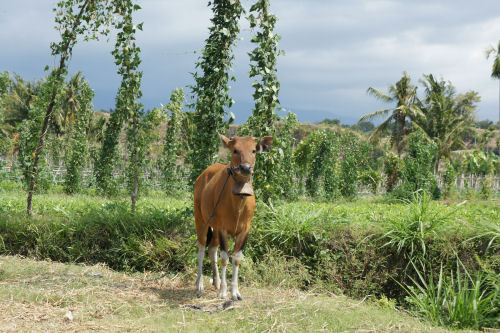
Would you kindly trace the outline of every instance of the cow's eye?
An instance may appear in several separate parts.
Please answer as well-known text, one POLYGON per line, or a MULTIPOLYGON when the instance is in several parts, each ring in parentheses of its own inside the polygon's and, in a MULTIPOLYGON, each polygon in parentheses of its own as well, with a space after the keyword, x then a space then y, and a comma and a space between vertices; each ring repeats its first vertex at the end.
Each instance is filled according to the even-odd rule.
POLYGON ((255 154, 256 152, 256 150, 253 150, 252 153, 255 154))
POLYGON ((233 152, 233 153, 238 154, 238 152, 235 148, 233 152))

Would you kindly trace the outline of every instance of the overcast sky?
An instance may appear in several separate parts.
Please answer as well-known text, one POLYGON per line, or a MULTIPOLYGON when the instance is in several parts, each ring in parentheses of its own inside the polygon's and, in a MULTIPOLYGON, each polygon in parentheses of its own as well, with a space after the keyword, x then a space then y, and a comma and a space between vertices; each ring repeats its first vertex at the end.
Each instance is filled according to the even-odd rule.
MULTIPOLYGON (((431 73, 452 82, 460 93, 475 89, 481 96, 477 115, 478 119, 498 120, 498 82, 490 78, 491 62, 485 59, 485 50, 490 45, 496 45, 500 37, 500 0, 396 0, 392 1, 352 0, 271 0, 272 11, 280 18, 275 31, 282 35, 281 47, 287 54, 278 60, 278 75, 281 83, 280 100, 284 108, 296 113, 301 121, 317 122, 325 118, 339 118, 344 123, 353 123, 365 114, 387 106, 365 93, 369 86, 385 91, 407 71, 416 85, 423 74, 431 73)), ((144 22, 144 31, 137 34, 138 44, 142 47, 143 93, 142 103, 149 109, 167 103, 172 89, 193 84, 192 73, 197 55, 208 35, 211 13, 206 1, 194 0, 139 0, 142 9, 137 13, 137 22, 144 22)), ((59 35, 54 29, 52 10, 56 0, 0 0, 0 71, 6 70, 28 79, 38 79, 44 75, 43 69, 47 64, 55 65, 57 60, 50 56, 49 46, 51 41, 58 41, 59 35)), ((114 97, 119 85, 119 78, 110 52, 114 44, 113 40, 78 44, 70 63, 70 73, 81 70, 95 91, 95 109, 114 109, 114 97)), ((249 41, 251 33, 246 20, 241 19, 242 38, 235 49, 236 58, 233 70, 238 81, 232 83, 231 95, 236 102, 232 109, 238 123, 245 122, 253 107, 251 82, 248 78, 249 59, 247 54, 253 47, 249 41)), ((253 1, 243 0, 246 9, 253 1)))

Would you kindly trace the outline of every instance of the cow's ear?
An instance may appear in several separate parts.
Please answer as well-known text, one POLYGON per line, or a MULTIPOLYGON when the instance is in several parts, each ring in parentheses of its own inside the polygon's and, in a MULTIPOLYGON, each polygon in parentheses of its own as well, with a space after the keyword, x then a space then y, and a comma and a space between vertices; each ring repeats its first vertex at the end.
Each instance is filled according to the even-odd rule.
POLYGON ((232 139, 230 139, 225 136, 221 134, 219 134, 219 137, 224 147, 229 148, 231 147, 229 147, 231 140, 232 139))
POLYGON ((260 152, 269 151, 270 148, 273 142, 273 137, 269 136, 266 136, 261 139, 261 140, 257 145, 257 151, 260 152))

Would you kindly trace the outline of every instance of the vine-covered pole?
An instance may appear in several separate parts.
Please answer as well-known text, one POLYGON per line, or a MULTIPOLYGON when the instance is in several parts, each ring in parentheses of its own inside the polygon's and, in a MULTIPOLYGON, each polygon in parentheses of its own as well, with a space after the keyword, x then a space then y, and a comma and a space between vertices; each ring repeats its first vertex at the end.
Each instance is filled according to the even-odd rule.
POLYGON ((118 145, 120 133, 123 125, 131 120, 131 132, 127 136, 127 140, 136 135, 138 119, 143 115, 142 106, 137 101, 142 95, 140 88, 142 76, 142 72, 137 70, 141 62, 139 55, 140 49, 135 42, 135 34, 137 29, 142 30, 142 23, 134 26, 132 18, 133 12, 142 8, 130 0, 121 0, 116 2, 115 12, 122 17, 114 26, 119 30, 116 39, 115 47, 112 53, 115 59, 115 64, 119 66, 118 73, 122 78, 121 84, 116 97, 116 103, 115 110, 112 114, 105 131, 103 143, 96 165, 95 171, 97 186, 104 194, 110 195, 115 189, 115 184, 112 173, 117 153, 116 149, 118 145))
POLYGON ((75 122, 71 130, 70 139, 70 151, 66 154, 67 158, 66 165, 67 171, 64 178, 64 191, 68 194, 73 194, 78 192, 81 186, 83 169, 88 158, 88 152, 87 129, 91 121, 93 112, 92 101, 94 93, 85 80, 79 77, 74 78, 81 81, 80 93, 76 99, 77 107, 75 122))
POLYGON ((110 30, 99 31, 100 27, 109 22, 110 7, 108 0, 89 0, 73 1, 63 0, 58 2, 55 9, 57 29, 61 32, 61 42, 51 44, 52 55, 59 56, 59 66, 51 71, 47 84, 49 84, 52 90, 45 113, 40 135, 36 149, 33 154, 34 159, 33 162, 29 182, 27 204, 27 214, 32 215, 32 198, 36 183, 39 160, 46 140, 49 124, 56 102, 56 98, 62 86, 67 70, 67 60, 71 57, 73 49, 77 42, 77 37, 83 35, 85 40, 92 39, 97 39, 98 33, 106 33, 110 30))
POLYGON ((182 110, 185 99, 183 88, 177 88, 172 93, 170 99, 170 103, 166 105, 166 110, 170 111, 170 115, 165 135, 163 149, 160 161, 160 166, 163 176, 166 190, 171 190, 176 182, 176 163, 179 152, 181 146, 181 142, 182 110))
POLYGON ((250 9, 250 14, 248 18, 251 28, 256 32, 250 41, 257 46, 249 53, 250 61, 249 77, 254 79, 252 85, 254 89, 253 96, 255 103, 252 113, 242 131, 248 135, 252 135, 256 137, 271 136, 275 137, 275 143, 268 154, 258 154, 256 162, 257 166, 254 176, 255 189, 261 195, 263 200, 267 201, 274 195, 282 197, 291 195, 290 188, 294 185, 291 179, 293 173, 292 156, 292 151, 291 147, 293 139, 291 134, 296 126, 297 122, 295 115, 290 114, 284 119, 278 116, 276 111, 280 108, 279 98, 280 84, 277 74, 277 57, 284 52, 278 50, 278 43, 281 38, 279 34, 273 33, 278 18, 269 12, 270 0, 256 0, 250 9), (284 121, 278 138, 277 124, 280 120, 284 121))
POLYGON ((229 73, 234 56, 232 48, 240 31, 239 20, 244 10, 239 0, 215 0, 208 3, 212 6, 213 16, 212 25, 209 29, 210 33, 200 58, 195 65, 201 72, 201 76, 194 72, 195 85, 191 87, 192 94, 197 97, 194 104, 195 112, 193 119, 196 128, 195 135, 190 138, 191 149, 188 158, 192 165, 191 176, 192 184, 201 172, 209 165, 216 161, 219 143, 217 132, 224 132, 229 124, 224 120, 227 110, 234 102, 228 93, 229 89, 228 82, 235 79, 229 73))
POLYGON ((278 117, 275 110, 280 107, 278 97, 280 86, 277 74, 277 57, 282 51, 278 50, 278 43, 281 38, 279 34, 274 34, 274 28, 277 21, 277 17, 269 12, 269 0, 257 0, 250 8, 250 14, 248 18, 252 29, 258 28, 251 41, 257 46, 249 53, 250 59, 250 69, 249 74, 250 78, 256 78, 252 84, 254 91, 253 97, 255 101, 255 106, 248 121, 248 126, 253 135, 260 137, 266 135, 275 135, 276 128, 275 127, 278 117))

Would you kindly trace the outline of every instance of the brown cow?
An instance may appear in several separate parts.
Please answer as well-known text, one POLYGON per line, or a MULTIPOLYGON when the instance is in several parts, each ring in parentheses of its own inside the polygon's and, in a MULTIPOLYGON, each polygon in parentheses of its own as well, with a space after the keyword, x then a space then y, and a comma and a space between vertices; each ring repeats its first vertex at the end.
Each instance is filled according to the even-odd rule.
POLYGON ((242 251, 246 243, 256 204, 253 192, 251 180, 257 152, 268 151, 273 141, 272 137, 264 137, 258 144, 253 137, 235 137, 229 139, 223 135, 219 135, 223 145, 231 151, 231 161, 229 165, 218 163, 209 166, 196 180, 194 192, 194 211, 196 227, 198 238, 198 274, 196 284, 196 289, 199 294, 203 292, 202 265, 205 253, 205 248, 208 242, 209 247, 208 251, 213 271, 213 284, 219 292, 219 296, 223 298, 227 296, 226 270, 228 261, 227 235, 230 234, 235 240, 232 262, 233 266, 233 273, 231 285, 232 300, 242 300, 241 296, 238 290, 238 270, 242 255, 242 251), (220 243, 221 250, 221 277, 220 279, 217 264, 217 249, 220 243), (214 216, 210 218, 213 211, 214 216), (215 205, 219 199, 219 204, 215 205))

